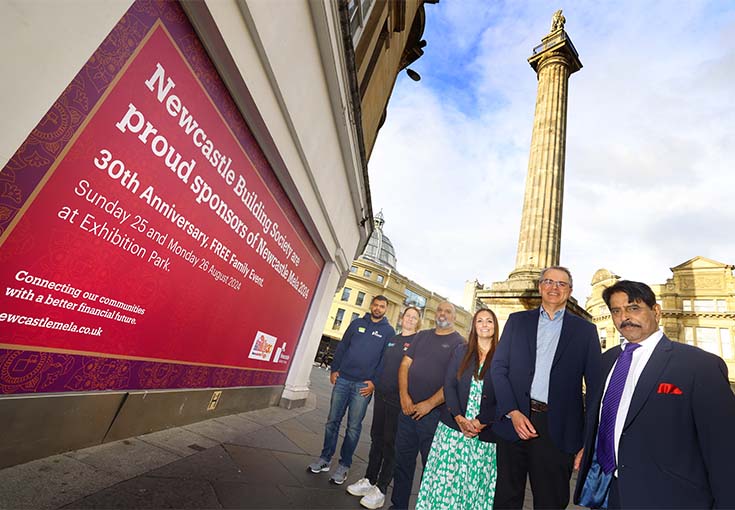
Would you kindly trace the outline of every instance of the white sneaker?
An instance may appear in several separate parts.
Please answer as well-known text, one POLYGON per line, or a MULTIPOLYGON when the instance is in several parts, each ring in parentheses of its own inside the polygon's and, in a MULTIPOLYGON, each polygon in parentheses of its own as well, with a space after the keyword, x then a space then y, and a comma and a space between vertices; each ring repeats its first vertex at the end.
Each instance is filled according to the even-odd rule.
POLYGON ((385 502, 385 496, 380 490, 377 486, 373 486, 370 490, 360 501, 361 506, 368 508, 373 510, 378 509, 383 507, 385 502))
POLYGON ((364 496, 368 494, 370 490, 374 487, 367 478, 363 478, 348 486, 346 490, 350 494, 354 496, 364 496))

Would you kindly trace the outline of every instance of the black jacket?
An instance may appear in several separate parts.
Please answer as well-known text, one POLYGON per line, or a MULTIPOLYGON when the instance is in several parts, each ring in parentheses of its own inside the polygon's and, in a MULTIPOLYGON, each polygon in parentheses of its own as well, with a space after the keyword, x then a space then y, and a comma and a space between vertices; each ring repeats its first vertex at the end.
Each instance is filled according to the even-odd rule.
MULTIPOLYGON (((455 430, 460 430, 453 417, 461 415, 470 420, 476 418, 483 424, 487 425, 478 436, 480 440, 487 442, 496 442, 495 436, 491 429, 491 425, 495 418, 496 406, 496 401, 490 374, 490 368, 486 371, 483 381, 482 398, 480 410, 478 416, 465 416, 473 374, 473 365, 464 372, 458 381, 457 372, 467 349, 467 344, 462 344, 457 347, 452 355, 445 375, 444 392, 446 404, 442 410, 441 421, 455 430)), ((485 361, 490 364, 490 359, 485 361)))

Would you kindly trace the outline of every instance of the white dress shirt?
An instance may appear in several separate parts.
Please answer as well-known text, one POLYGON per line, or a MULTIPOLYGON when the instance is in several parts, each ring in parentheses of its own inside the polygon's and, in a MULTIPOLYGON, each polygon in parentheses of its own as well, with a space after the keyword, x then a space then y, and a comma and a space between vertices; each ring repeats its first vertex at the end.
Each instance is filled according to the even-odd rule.
MULTIPOLYGON (((659 329, 647 338, 640 342, 640 347, 633 351, 631 365, 627 377, 621 398, 616 417, 614 433, 614 442, 616 465, 618 457, 618 448, 623 429, 636 385, 641 374, 648 362, 656 346, 663 335, 663 331, 659 329)), ((605 385, 605 394, 611 377, 617 363, 616 361, 607 377, 605 385)), ((624 340, 620 347, 624 349, 628 341, 624 340)), ((602 404, 600 407, 600 415, 602 411, 602 404)), ((617 468, 614 474, 617 478, 617 468)))

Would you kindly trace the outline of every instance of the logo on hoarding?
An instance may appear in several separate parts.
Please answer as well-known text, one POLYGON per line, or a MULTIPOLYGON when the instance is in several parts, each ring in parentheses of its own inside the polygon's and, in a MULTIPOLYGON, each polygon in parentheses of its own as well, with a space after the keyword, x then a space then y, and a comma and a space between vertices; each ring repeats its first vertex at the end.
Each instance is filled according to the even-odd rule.
POLYGON ((253 342, 250 353, 248 357, 254 359, 265 361, 270 361, 277 339, 277 337, 258 331, 253 342))
POLYGON ((283 343, 276 351, 273 361, 275 363, 287 364, 290 358, 290 356, 285 353, 287 343, 283 341, 283 343))

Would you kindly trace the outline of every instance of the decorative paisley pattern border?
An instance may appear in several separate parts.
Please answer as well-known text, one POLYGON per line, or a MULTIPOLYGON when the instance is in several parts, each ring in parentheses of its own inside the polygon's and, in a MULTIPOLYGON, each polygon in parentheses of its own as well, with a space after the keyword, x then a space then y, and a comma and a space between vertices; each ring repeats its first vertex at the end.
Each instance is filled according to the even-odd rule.
POLYGON ((254 386, 271 386, 285 384, 285 373, 143 361, 57 353, 0 349, 0 394, 9 394, 119 390, 167 389, 254 386))

